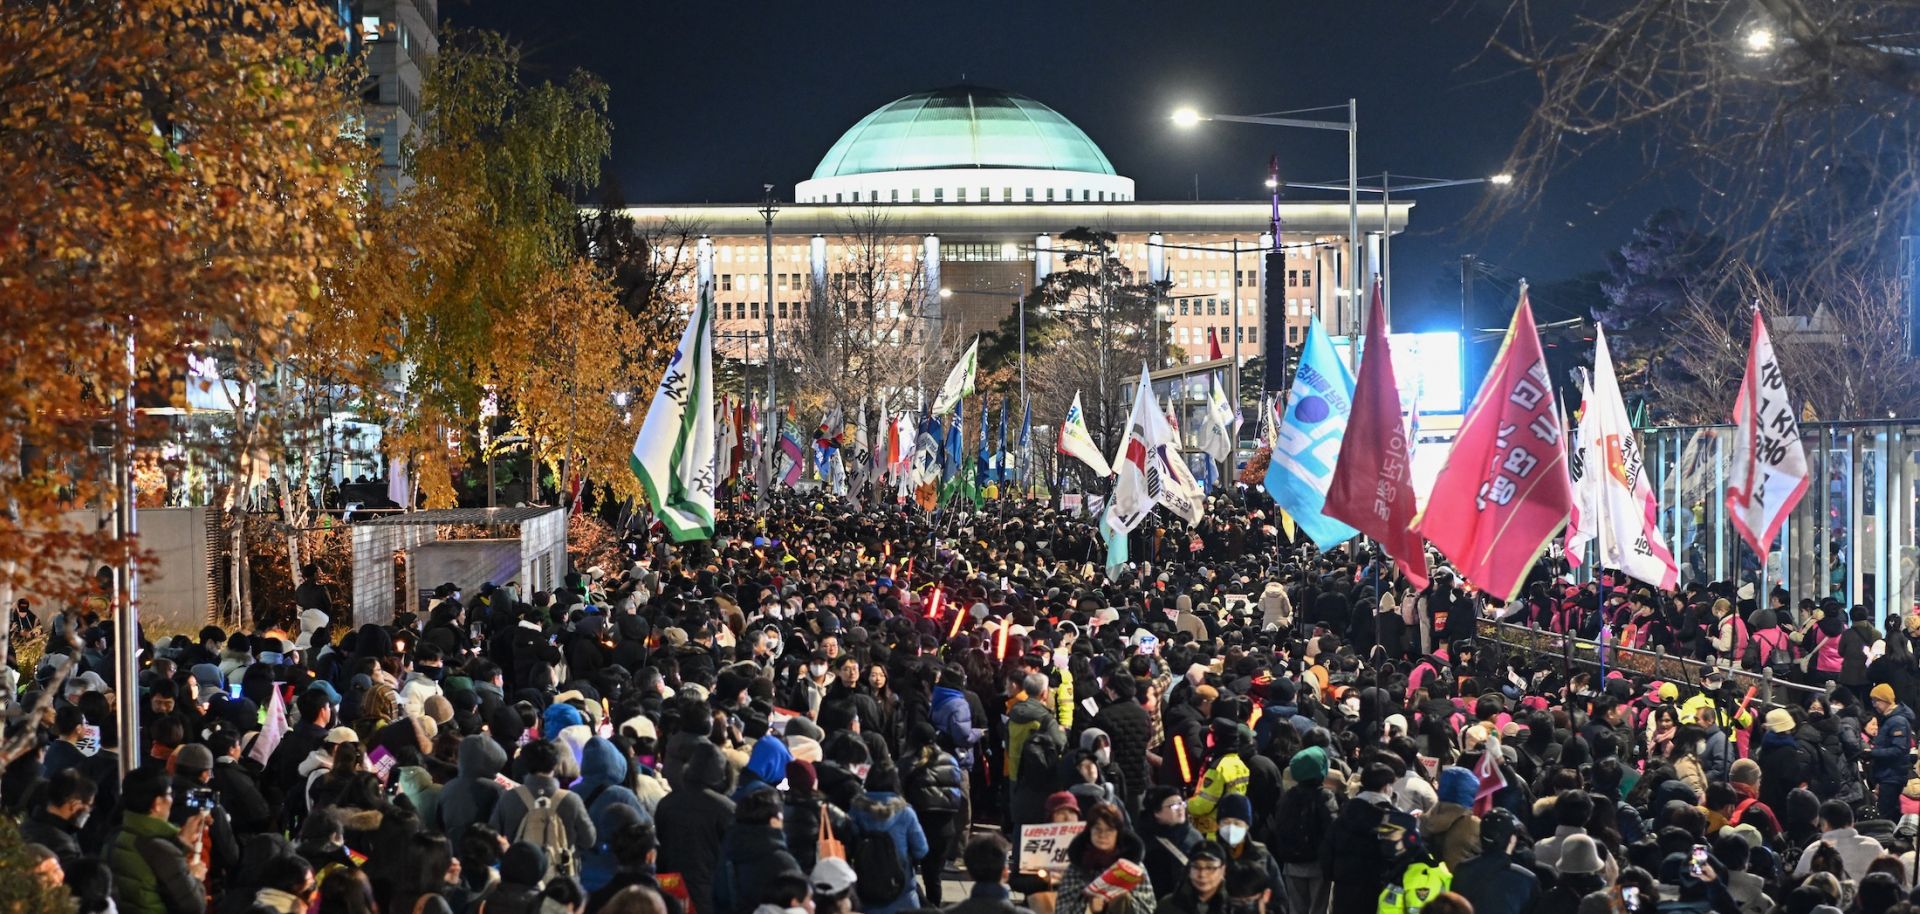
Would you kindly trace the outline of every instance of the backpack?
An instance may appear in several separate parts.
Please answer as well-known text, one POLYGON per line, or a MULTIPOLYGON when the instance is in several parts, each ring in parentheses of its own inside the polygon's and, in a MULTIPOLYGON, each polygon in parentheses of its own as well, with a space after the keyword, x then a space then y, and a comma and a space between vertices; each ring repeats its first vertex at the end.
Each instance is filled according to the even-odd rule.
POLYGON ((862 902, 869 906, 885 906, 896 900, 905 889, 909 870, 900 855, 891 835, 884 830, 874 831, 858 828, 859 833, 851 850, 857 892, 862 902))
POLYGON ((571 843, 569 832, 559 813, 558 806, 570 794, 565 789, 558 790, 552 797, 536 796, 526 785, 515 786, 512 792, 522 801, 525 811, 513 837, 514 843, 525 841, 545 849, 548 856, 548 876, 562 875, 573 876, 578 873, 578 860, 571 843))

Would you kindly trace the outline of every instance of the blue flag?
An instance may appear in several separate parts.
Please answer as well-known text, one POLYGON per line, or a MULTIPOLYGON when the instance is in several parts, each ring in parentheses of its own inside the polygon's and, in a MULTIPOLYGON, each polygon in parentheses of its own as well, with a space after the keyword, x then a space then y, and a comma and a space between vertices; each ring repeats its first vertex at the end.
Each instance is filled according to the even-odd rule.
POLYGON ((959 474, 964 454, 963 438, 964 414, 963 403, 956 403, 949 426, 943 448, 943 471, 942 478, 943 484, 951 480, 959 474))
POLYGON ((1008 411, 1008 398, 1003 396, 999 414, 999 426, 996 446, 995 481, 1005 484, 1012 481, 1013 475, 1009 463, 1007 451, 1008 411))
POLYGON ((1300 530, 1324 549, 1358 534, 1355 529, 1322 514, 1351 410, 1355 380, 1336 354, 1330 340, 1316 317, 1303 345, 1285 415, 1277 431, 1278 438, 1264 482, 1269 494, 1294 520, 1300 530))
POLYGON ((993 479, 991 440, 988 423, 990 408, 987 398, 983 395, 979 428, 975 480, 977 485, 984 486, 993 479))

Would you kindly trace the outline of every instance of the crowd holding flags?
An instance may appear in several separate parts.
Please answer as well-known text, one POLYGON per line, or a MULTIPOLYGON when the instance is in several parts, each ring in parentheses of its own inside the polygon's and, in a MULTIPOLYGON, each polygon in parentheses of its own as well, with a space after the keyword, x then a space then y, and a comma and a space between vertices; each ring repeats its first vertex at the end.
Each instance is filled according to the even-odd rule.
MULTIPOLYGON (((1415 586, 1426 585, 1427 543, 1491 596, 1512 600, 1537 559, 1563 531, 1570 564, 1580 564, 1591 541, 1598 565, 1670 591, 1678 582, 1678 566, 1657 525, 1658 508, 1603 331, 1596 332, 1593 371, 1583 376, 1577 421, 1560 410, 1524 286, 1499 353, 1465 416, 1425 506, 1417 514, 1412 479, 1413 435, 1404 418, 1418 409, 1400 398, 1380 289, 1376 283, 1356 382, 1317 319, 1310 324, 1288 397, 1261 400, 1259 442, 1271 451, 1265 482, 1286 527, 1296 527, 1324 548, 1363 533, 1382 546, 1415 586)), ((976 391, 978 338, 949 372, 930 413, 870 411, 864 398, 852 417, 831 406, 808 446, 790 404, 780 415, 774 476, 791 487, 811 465, 827 492, 859 504, 868 486, 883 493, 888 482, 925 509, 983 501, 983 490, 1031 494, 1032 404, 1024 402, 1015 452, 1008 449, 1011 397, 1000 399, 997 432, 990 430, 990 398, 982 398, 974 454, 965 451, 965 400, 976 391)), ((656 514, 675 541, 713 536, 716 486, 738 479, 761 451, 760 404, 714 398, 712 290, 704 287, 635 438, 630 464, 656 514)), ((1060 423, 1055 449, 1113 483, 1100 520, 1110 574, 1127 562, 1127 536, 1157 507, 1197 524, 1208 507, 1203 489, 1190 470, 1171 408, 1158 402, 1144 364, 1124 432, 1110 462, 1089 433, 1078 392, 1060 423)), ((1746 373, 1734 407, 1734 456, 1725 503, 1732 523, 1754 552, 1765 554, 1811 482, 1793 405, 1763 320, 1755 311, 1746 373)), ((1195 434, 1211 481, 1219 464, 1232 465, 1241 417, 1218 376, 1211 374, 1195 434)))

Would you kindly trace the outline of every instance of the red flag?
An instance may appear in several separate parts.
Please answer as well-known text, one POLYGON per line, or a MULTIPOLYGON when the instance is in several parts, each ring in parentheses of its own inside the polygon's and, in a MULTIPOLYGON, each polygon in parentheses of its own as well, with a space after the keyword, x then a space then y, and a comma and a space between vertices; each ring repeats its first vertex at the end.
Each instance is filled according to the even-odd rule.
POLYGON ((1572 499, 1561 421, 1531 310, 1523 288, 1511 325, 1487 378, 1466 415, 1415 527, 1459 568, 1460 573, 1490 596, 1511 602, 1518 594, 1528 571, 1571 515, 1572 499))
POLYGON ((1427 586, 1426 555, 1420 534, 1410 528, 1417 511, 1410 473, 1410 452, 1391 355, 1380 283, 1376 281, 1373 291, 1369 322, 1350 418, 1323 509, 1324 515, 1344 522, 1378 542, 1417 589, 1427 586))
POLYGON ((1209 360, 1218 360, 1224 358, 1224 356, 1215 328, 1209 326, 1208 331, 1209 353, 1209 360))
POLYGON ((1501 750, 1499 742, 1491 738, 1481 743, 1482 755, 1480 761, 1475 765, 1474 772, 1479 781, 1474 800, 1473 814, 1483 817, 1492 811, 1494 795, 1507 784, 1499 764, 1501 750))

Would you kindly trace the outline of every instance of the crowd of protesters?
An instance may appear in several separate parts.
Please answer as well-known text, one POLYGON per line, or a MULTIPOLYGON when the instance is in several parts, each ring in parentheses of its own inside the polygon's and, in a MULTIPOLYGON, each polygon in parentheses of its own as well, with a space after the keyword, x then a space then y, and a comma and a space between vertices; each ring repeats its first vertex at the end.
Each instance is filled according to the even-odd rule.
POLYGON ((946 910, 1075 914, 1654 914, 1913 914, 1920 794, 1913 731, 1920 615, 1704 583, 1669 594, 1627 581, 1574 584, 1544 564, 1514 604, 1484 599, 1438 562, 1429 586, 1411 589, 1377 553, 1292 545, 1259 510, 1223 505, 1194 529, 1155 521, 1135 533, 1134 562, 1109 581, 1089 522, 1035 506, 939 521, 885 507, 852 512, 787 499, 699 544, 634 534, 621 563, 570 574, 550 591, 467 581, 444 584, 412 614, 351 626, 317 585, 302 588, 284 626, 144 641, 138 681, 115 682, 111 625, 75 612, 17 606, 46 637, 46 659, 18 675, 5 725, 20 750, 0 776, 0 794, 34 878, 65 889, 79 914, 780 914, 946 910), (1475 637, 1481 621, 1495 619, 1700 660, 1699 674, 1665 682, 1475 637), (1733 682, 1733 670, 1772 671, 1782 687, 1761 701, 1733 682), (138 703, 138 740, 117 734, 115 703, 138 703), (1066 825, 1064 845, 1024 840, 1023 826, 1066 825))

